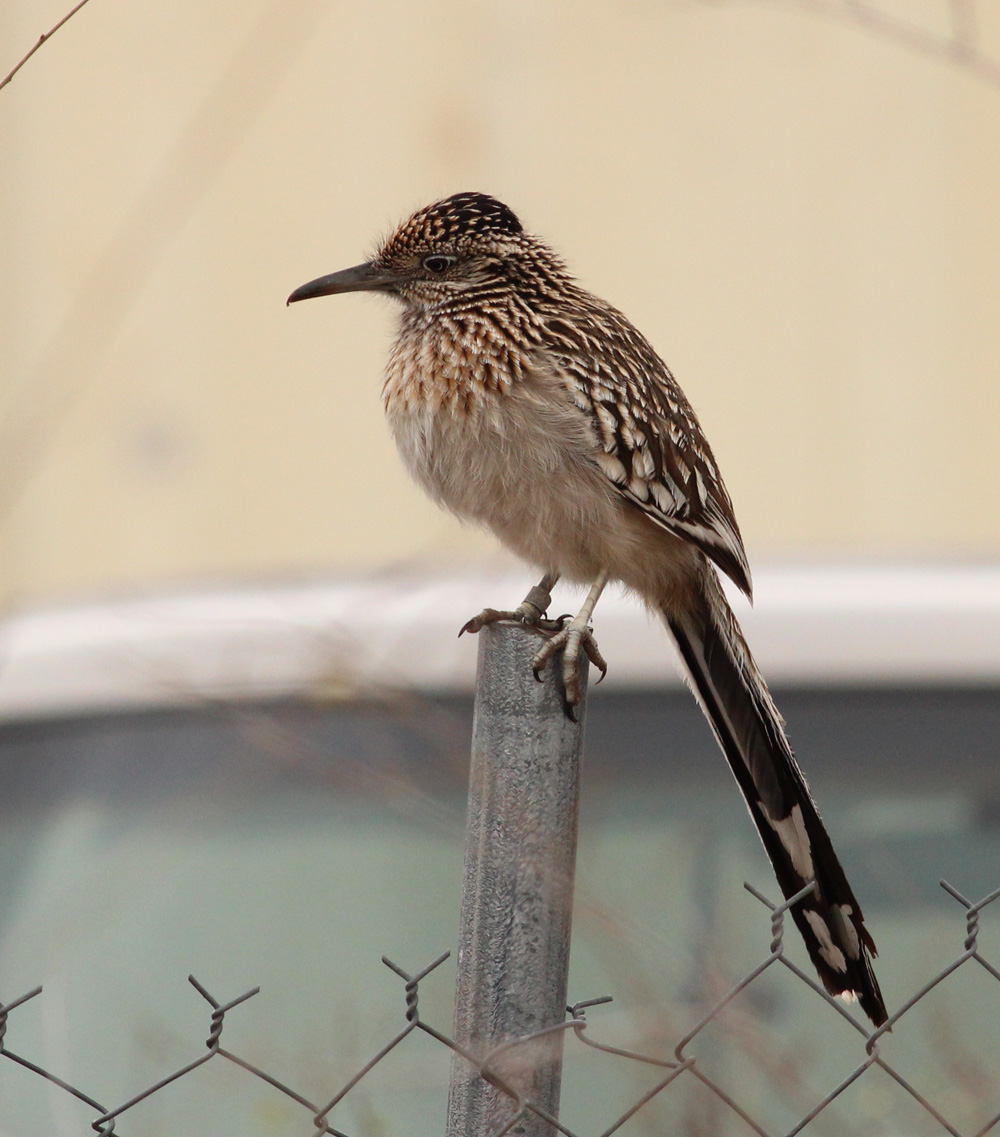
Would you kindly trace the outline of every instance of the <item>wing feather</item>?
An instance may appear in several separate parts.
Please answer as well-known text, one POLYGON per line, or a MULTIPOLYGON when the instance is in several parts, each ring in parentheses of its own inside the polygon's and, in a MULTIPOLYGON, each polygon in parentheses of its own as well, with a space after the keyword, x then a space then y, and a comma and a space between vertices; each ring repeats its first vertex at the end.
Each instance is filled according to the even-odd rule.
POLYGON ((697 546, 750 597, 752 589, 748 562, 730 498, 695 413, 663 361, 648 342, 622 314, 611 308, 583 303, 571 321, 555 313, 542 321, 540 349, 546 365, 557 373, 577 407, 590 417, 598 447, 595 460, 620 493, 655 523, 697 546))

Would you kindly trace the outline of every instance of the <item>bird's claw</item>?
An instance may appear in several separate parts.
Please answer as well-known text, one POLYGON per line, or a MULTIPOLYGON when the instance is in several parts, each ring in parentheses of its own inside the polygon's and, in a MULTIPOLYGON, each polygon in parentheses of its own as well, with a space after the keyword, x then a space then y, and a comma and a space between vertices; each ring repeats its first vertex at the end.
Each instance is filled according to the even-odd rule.
POLYGON ((600 652, 591 627, 570 620, 567 624, 564 617, 557 632, 548 639, 532 660, 532 669, 536 680, 541 681, 541 672, 549 661, 559 650, 563 649, 562 672, 568 716, 575 721, 573 708, 580 703, 582 696, 580 679, 581 651, 601 672, 600 682, 608 672, 607 664, 600 652))
POLYGON ((471 634, 477 633, 490 624, 506 620, 514 620, 518 618, 515 612, 498 610, 487 608, 467 621, 458 632, 459 637, 467 632, 471 634))
POLYGON ((490 624, 505 621, 515 622, 527 627, 537 628, 544 631, 560 631, 571 616, 564 615, 554 619, 545 618, 544 614, 526 610, 523 606, 515 610, 510 611, 487 608, 466 622, 459 631, 459 637, 465 633, 475 634, 490 624))

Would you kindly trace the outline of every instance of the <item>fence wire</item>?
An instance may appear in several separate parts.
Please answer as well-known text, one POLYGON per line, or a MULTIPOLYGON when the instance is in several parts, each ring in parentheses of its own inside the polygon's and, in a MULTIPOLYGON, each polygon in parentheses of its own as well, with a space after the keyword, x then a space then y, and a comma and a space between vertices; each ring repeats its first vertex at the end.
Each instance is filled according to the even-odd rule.
POLYGON ((772 938, 768 955, 722 996, 676 1044, 671 1057, 656 1057, 602 1042, 586 1017, 587 1010, 612 1001, 610 996, 587 999, 568 1007, 566 1021, 506 1042, 485 1054, 472 1054, 421 1017, 418 985, 451 955, 446 952, 413 975, 384 956, 382 962, 404 982, 404 1026, 327 1098, 317 1102, 222 1045, 225 1016, 260 992, 258 986, 222 1003, 192 975, 188 981, 212 1010, 205 1052, 110 1109, 87 1092, 11 1049, 6 1042, 12 1014, 43 993, 40 986, 0 1007, 0 1055, 75 1098, 96 1112, 89 1126, 100 1137, 123 1136, 116 1126, 133 1108, 213 1059, 223 1058, 276 1090, 303 1110, 302 1134, 361 1137, 361 1130, 348 1132, 334 1126, 330 1116, 363 1079, 418 1030, 471 1065, 478 1074, 510 1099, 510 1115, 488 1137, 506 1137, 530 1113, 542 1118, 553 1132, 569 1137, 611 1137, 653 1101, 688 1079, 696 1079, 730 1115, 760 1137, 778 1137, 779 1130, 770 1129, 700 1064, 695 1045, 707 1027, 718 1019, 737 996, 771 968, 784 968, 813 991, 828 1009, 857 1032, 858 1060, 853 1069, 789 1129, 779 1131, 786 1137, 795 1137, 875 1067, 885 1072, 939 1128, 953 1137, 982 1137, 1000 1124, 1000 1112, 993 1113, 980 1128, 960 1130, 882 1054, 881 1041, 932 991, 963 967, 974 964, 1000 983, 1000 970, 981 954, 978 942, 980 912, 1000 897, 1000 887, 974 903, 945 881, 940 885, 965 908, 966 933, 961 954, 921 986, 876 1030, 858 1022, 843 1002, 830 996, 817 982, 784 954, 785 913, 811 890, 811 886, 777 906, 747 883, 746 887, 770 912, 772 938), (571 1129, 522 1096, 503 1077, 502 1068, 511 1051, 561 1031, 582 1046, 655 1070, 654 1083, 605 1129, 571 1129))

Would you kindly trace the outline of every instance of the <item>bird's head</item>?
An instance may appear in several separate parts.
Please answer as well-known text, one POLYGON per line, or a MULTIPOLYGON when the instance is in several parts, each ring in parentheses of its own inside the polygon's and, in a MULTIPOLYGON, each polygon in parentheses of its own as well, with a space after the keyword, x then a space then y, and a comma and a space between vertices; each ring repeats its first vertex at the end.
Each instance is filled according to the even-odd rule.
POLYGON ((390 294, 409 305, 431 307, 461 298, 463 294, 496 295, 526 279, 526 268, 546 262, 552 272, 562 271, 561 263, 538 239, 525 234, 517 216, 505 205, 489 195, 465 191, 422 208, 400 225, 381 245, 373 258, 365 263, 314 280, 293 291, 287 303, 324 295, 372 289, 390 294))

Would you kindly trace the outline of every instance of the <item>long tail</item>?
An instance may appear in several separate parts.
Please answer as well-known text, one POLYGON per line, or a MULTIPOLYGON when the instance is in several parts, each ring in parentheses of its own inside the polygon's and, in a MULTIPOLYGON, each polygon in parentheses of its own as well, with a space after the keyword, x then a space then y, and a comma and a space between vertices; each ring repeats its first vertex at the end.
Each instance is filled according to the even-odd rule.
POLYGON ((784 732, 783 723, 712 569, 708 571, 695 611, 682 615, 662 612, 693 682, 694 690, 733 771, 786 899, 815 879, 816 889, 793 907, 792 914, 824 986, 833 995, 857 996, 864 1011, 877 1027, 888 1017, 870 959, 877 953, 856 900, 784 732))

